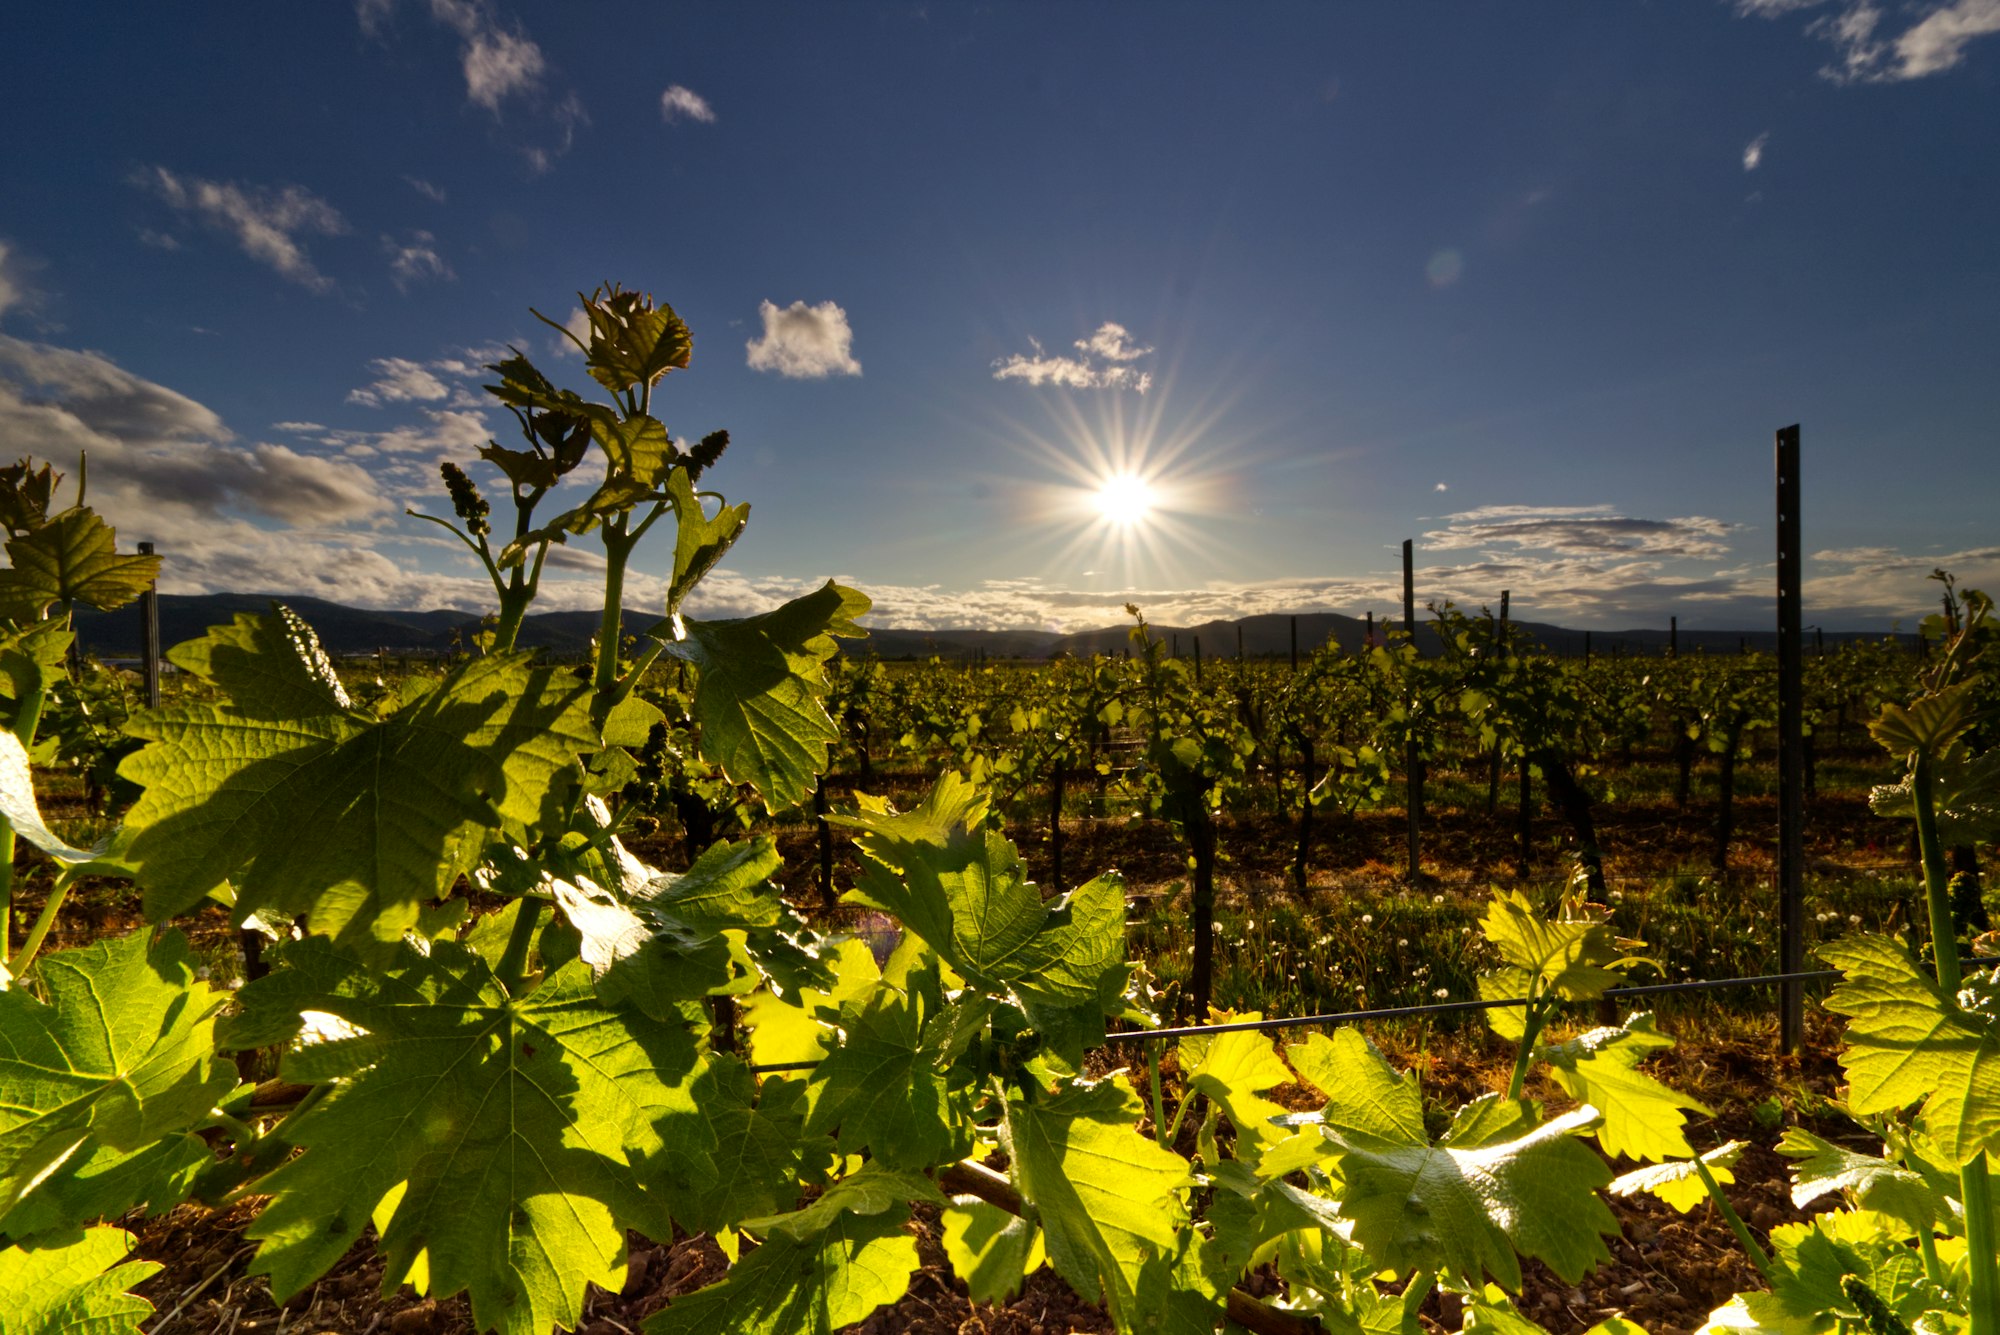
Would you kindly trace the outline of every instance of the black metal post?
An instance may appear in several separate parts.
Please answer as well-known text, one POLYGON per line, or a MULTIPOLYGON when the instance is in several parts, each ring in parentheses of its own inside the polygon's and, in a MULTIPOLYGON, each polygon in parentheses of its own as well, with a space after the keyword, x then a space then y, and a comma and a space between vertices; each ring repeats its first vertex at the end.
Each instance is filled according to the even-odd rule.
MULTIPOLYGON (((1407 877, 1414 882, 1420 874, 1420 832, 1422 813, 1422 779, 1419 749, 1414 729, 1414 695, 1406 684, 1405 707, 1411 722, 1411 729, 1406 736, 1407 877)), ((1412 647, 1416 646, 1414 611, 1413 541, 1405 539, 1402 545, 1404 626, 1412 647)))
MULTIPOLYGON (((1800 972, 1803 959, 1803 783, 1804 775, 1800 504, 1800 428, 1796 424, 1776 432, 1775 453, 1777 556, 1779 814, 1778 884, 1780 915, 1781 972, 1800 972)), ((1780 985, 1780 1048, 1785 1054, 1797 1051, 1803 1035, 1803 992, 1796 979, 1780 985)))

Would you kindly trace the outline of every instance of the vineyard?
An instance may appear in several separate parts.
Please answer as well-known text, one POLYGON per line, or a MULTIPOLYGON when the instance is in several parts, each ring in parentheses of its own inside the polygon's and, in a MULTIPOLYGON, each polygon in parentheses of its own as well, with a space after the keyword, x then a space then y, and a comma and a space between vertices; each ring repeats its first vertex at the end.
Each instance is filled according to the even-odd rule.
POLYGON ((730 437, 671 435, 654 397, 693 346, 672 308, 613 287, 591 296, 576 344, 597 396, 562 389, 520 353, 487 369, 521 436, 442 470, 450 513, 428 514, 491 578, 494 611, 464 655, 395 672, 329 658, 308 623, 280 604, 171 648, 158 689, 72 654, 71 614, 135 601, 158 577, 47 465, 0 469, 0 755, 8 836, 0 884, 0 1331, 737 1332, 1116 1330, 1120 1332, 1739 1331, 2000 1334, 2000 1259, 1987 1157, 2000 1148, 2000 1017, 1977 869, 2000 824, 1992 603, 1948 578, 1918 642, 1843 644, 1804 658, 1808 1032, 1803 1052, 1779 1056, 1774 987, 1670 988, 1782 973, 1771 870, 1777 671, 1763 654, 1555 655, 1489 612, 1437 605, 1354 653, 1330 644, 1275 658, 1182 656, 1135 608, 1124 653, 1037 663, 882 663, 866 653, 866 595, 833 582, 761 616, 702 620, 696 591, 747 527, 750 506, 702 488, 730 437), (562 662, 515 647, 553 549, 578 545, 602 556, 603 628, 589 661, 562 662), (657 625, 621 637, 626 578, 640 560, 672 572, 657 625))

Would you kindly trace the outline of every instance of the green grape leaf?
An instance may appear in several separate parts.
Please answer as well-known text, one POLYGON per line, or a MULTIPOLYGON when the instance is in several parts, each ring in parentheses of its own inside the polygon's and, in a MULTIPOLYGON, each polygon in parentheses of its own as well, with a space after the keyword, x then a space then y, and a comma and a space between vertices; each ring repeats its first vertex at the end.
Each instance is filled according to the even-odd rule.
POLYGON ((913 976, 908 990, 883 981, 867 995, 843 1002, 838 1013, 842 1039, 812 1074, 812 1108, 806 1126, 810 1134, 837 1129, 837 1144, 844 1154, 867 1149, 874 1160, 897 1168, 920 1169, 947 1159, 953 1144, 954 1115, 940 1063, 952 1018, 942 1012, 935 974, 913 976))
POLYGON ((8 829, 26 839, 54 859, 68 863, 88 862, 105 850, 101 847, 94 851, 74 847, 50 830, 39 812, 28 754, 13 731, 0 729, 0 819, 0 838, 6 838, 8 829))
MULTIPOLYGON (((665 1199, 676 1221, 689 1232, 713 1232, 737 1226, 745 1218, 771 1215, 792 1209, 798 1198, 802 1163, 809 1146, 804 1136, 805 1088, 802 1081, 766 1078, 759 1084, 743 1061, 729 1056, 714 1056, 692 1086, 693 1104, 706 1124, 705 1135, 684 1146, 673 1144, 650 1172, 650 1186, 665 1199)), ((816 1147, 831 1149, 823 1139, 816 1147)))
POLYGON ((664 1018, 679 1003, 735 984, 739 953, 728 934, 740 934, 759 946, 777 944, 786 929, 802 926, 781 901, 781 887, 769 879, 782 863, 772 836, 761 836, 742 843, 719 841, 699 856, 686 873, 659 872, 618 849, 622 897, 581 878, 574 883, 552 878, 548 884, 560 908, 581 936, 581 956, 597 975, 600 995, 613 1004, 629 1000, 656 1018, 664 1018))
POLYGON ((1925 1125, 1939 1150, 1954 1168, 2000 1145, 2000 1038, 1990 1023, 1949 1003, 1929 976, 1919 968, 1899 942, 1881 935, 1851 935, 1820 947, 1820 956, 1845 976, 1824 1002, 1828 1009, 1851 1018, 1840 1061, 1850 1083, 1848 1106, 1859 1116, 1892 1112, 1921 1103, 1925 1125))
POLYGON ((614 393, 653 381, 673 369, 684 369, 690 362, 692 339, 687 326, 668 304, 655 304, 639 293, 614 290, 582 299, 582 308, 590 324, 585 365, 593 379, 614 393))
POLYGON ((16 1239, 31 1239, 40 1234, 73 1228, 81 1223, 118 1218, 137 1208, 147 1217, 158 1215, 187 1198, 199 1171, 215 1163, 215 1152, 198 1133, 190 1131, 163 1137, 135 1151, 124 1151, 93 1143, 81 1147, 43 1177, 11 1208, 0 1212, 0 1235, 16 1239))
MULTIPOLYGON (((1651 1194, 1683 1214, 1708 1198, 1708 1192, 1693 1161, 1688 1159, 1651 1164, 1619 1176, 1607 1188, 1610 1194, 1629 1197, 1643 1191, 1651 1194)), ((1701 1162, 1720 1186, 1734 1182, 1733 1167, 1740 1157, 1745 1144, 1733 1140, 1702 1155, 1701 1162)))
POLYGON ((114 530, 90 508, 78 506, 61 512, 29 532, 6 539, 5 546, 12 568, 0 570, 0 613, 20 622, 41 619, 56 603, 68 607, 80 603, 106 612, 124 606, 146 591, 159 575, 160 557, 152 555, 117 555, 114 530))
POLYGON ((676 1300, 644 1323, 646 1335, 828 1335, 901 1298, 919 1261, 915 1240, 903 1230, 908 1211, 901 1207, 870 1216, 842 1212, 824 1232, 804 1241, 776 1234, 732 1266, 726 1279, 676 1300))
POLYGON ((828 580, 824 586, 773 611, 741 619, 712 621, 672 618, 667 652, 694 665, 700 671, 690 712, 701 729, 701 754, 718 765, 730 781, 754 786, 771 812, 794 806, 810 794, 816 775, 825 768, 828 747, 840 734, 823 706, 826 684, 823 665, 838 649, 834 637, 855 638, 866 633, 854 620, 871 606, 866 596, 828 580))
POLYGON ((685 597, 720 560, 741 535, 748 521, 749 504, 721 505, 713 518, 706 515, 686 470, 676 470, 668 477, 665 489, 673 503, 677 524, 674 566, 666 602, 667 617, 676 616, 685 597))
POLYGON ((630 417, 592 420, 593 434, 609 458, 613 477, 627 478, 644 487, 654 487, 672 466, 678 453, 663 424, 648 414, 630 417))
POLYGON ((1801 1210, 1832 1192, 1848 1193, 1856 1206, 1894 1216, 1922 1234, 1947 1215, 1947 1208, 1922 1176, 1887 1159, 1856 1153, 1831 1143, 1799 1127, 1791 1127, 1776 1147, 1779 1153, 1795 1159, 1792 1200, 1801 1210))
POLYGON ((341 956, 324 938, 309 938, 286 949, 287 969, 247 986, 241 995, 247 1025, 267 1033, 312 1019, 322 1038, 293 1048, 284 1059, 284 1077, 307 1085, 338 1081, 330 1094, 284 1123, 285 1136, 302 1150, 251 1187, 272 1198, 245 1234, 262 1242, 255 1264, 281 1298, 297 1292, 331 1265, 373 1219, 389 1282, 420 1278, 434 1295, 469 1292, 475 1321, 517 1335, 578 1325, 588 1283, 616 1290, 624 1278, 624 1228, 637 1225, 665 1237, 666 1212, 638 1186, 647 1161, 663 1156, 670 1139, 681 1154, 704 1154, 714 1147, 688 1089, 699 1062, 689 1029, 602 1005, 581 962, 564 965, 525 997, 510 997, 477 954, 450 941, 398 948, 392 968, 377 973, 341 956))
POLYGON ((1783 1329, 1827 1329, 1839 1324, 1826 1321, 1829 1317, 1858 1322, 1865 1316, 1848 1292, 1849 1277, 1857 1278, 1906 1324, 1923 1313, 1934 1290, 1924 1282, 1923 1262, 1917 1252, 1906 1245, 1899 1223, 1893 1235, 1879 1229, 1884 1216, 1835 1210, 1803 1223, 1780 1225, 1768 1233, 1774 1269, 1769 1294, 1741 1295, 1747 1313, 1762 1324, 1783 1329))
POLYGON ((867 943, 855 936, 835 939, 826 957, 833 976, 831 988, 801 988, 795 1002, 768 990, 759 990, 745 1001, 742 1014, 750 1026, 751 1061, 762 1064, 817 1061, 825 1056, 839 1036, 821 1016, 822 1009, 837 1013, 842 1002, 870 994, 882 974, 867 943))
POLYGON ((234 711, 251 718, 279 721, 337 716, 352 710, 352 703, 315 632, 303 618, 282 603, 272 602, 269 614, 238 613, 229 625, 211 627, 205 635, 172 647, 165 657, 178 668, 218 688, 227 697, 234 711))
POLYGON ((907 814, 891 813, 881 804, 838 819, 863 831, 857 840, 865 859, 861 885, 843 899, 892 913, 967 980, 990 991, 1014 990, 1032 1005, 1050 1009, 1097 1004, 1104 994, 1106 974, 1124 968, 1124 882, 1114 876, 1099 877, 1053 903, 1043 901, 1014 845, 1000 833, 982 828, 984 802, 963 779, 947 770, 922 805, 907 814))
POLYGON ((1508 1099, 1498 1093, 1488 1093, 1477 1097, 1457 1109, 1447 1130, 1440 1139, 1439 1144, 1468 1149, 1515 1139, 1534 1129, 1540 1122, 1539 1106, 1525 1098, 1508 1099))
POLYGON ((1618 967, 1627 961, 1620 942, 1600 915, 1546 919, 1518 890, 1495 893, 1481 924, 1486 939, 1497 949, 1506 964, 1541 982, 1549 991, 1567 1000, 1595 999, 1624 980, 1618 967))
POLYGON ((1329 1097, 1321 1116, 1325 1127, 1348 1143, 1381 1146, 1397 1146, 1428 1141, 1421 1101, 1414 1072, 1397 1075, 1366 1036, 1357 1029, 1343 1028, 1329 1034, 1315 1033, 1306 1042, 1288 1046, 1285 1052, 1293 1067, 1305 1081, 1329 1097))
POLYGON ((1605 1119, 1595 1135, 1608 1156, 1658 1161, 1694 1153, 1684 1136, 1685 1110, 1709 1116, 1709 1108, 1638 1070, 1639 1064, 1654 1053, 1671 1047, 1674 1041, 1656 1030, 1650 1012, 1630 1015, 1621 1026, 1594 1029, 1562 1043, 1543 1046, 1538 1054, 1550 1063, 1555 1080, 1577 1101, 1595 1106, 1605 1119))
POLYGON ((246 684, 248 704, 183 704, 141 714, 127 730, 151 743, 125 759, 119 772, 146 789, 128 817, 130 840, 125 849, 155 919, 185 911, 230 882, 239 914, 309 915, 312 928, 350 943, 393 942, 416 925, 422 902, 442 896, 460 874, 475 865, 488 830, 535 823, 559 773, 599 745, 587 711, 587 685, 556 669, 531 666, 526 652, 474 659, 383 720, 340 708, 336 682, 306 687, 311 645, 277 619, 277 626, 224 628, 204 651, 221 681, 246 684), (284 702, 316 698, 320 713, 286 715, 284 702), (266 651, 280 662, 257 670, 250 661, 266 651))
MULTIPOLYGON (((1272 1121, 1286 1114, 1286 1108, 1261 1096, 1263 1092, 1292 1081, 1294 1076, 1279 1057, 1274 1042, 1263 1033, 1248 1031, 1180 1039, 1176 1050, 1190 1095, 1207 1095, 1222 1107, 1238 1134, 1236 1154, 1248 1163, 1255 1164, 1264 1149, 1285 1139, 1290 1132, 1272 1121)), ((1209 1023, 1262 1020, 1261 1013, 1211 1012, 1209 1023)))
POLYGON ((139 1335, 139 1322, 154 1311, 152 1303, 128 1291, 163 1268, 155 1262, 141 1261, 123 1263, 134 1247, 131 1235, 115 1227, 98 1227, 32 1247, 12 1246, 0 1251, 0 1331, 8 1335, 139 1335))
MULTIPOLYGON (((1479 999, 1490 1002, 1517 1001, 1528 997, 1535 978, 1525 969, 1504 965, 1493 970, 1481 973, 1475 981, 1479 999)), ((1519 1043, 1526 1035, 1526 1008, 1522 1005, 1496 1006, 1485 1009, 1483 1013, 1488 1025, 1498 1037, 1508 1042, 1519 1043)))
POLYGON ((1150 1263, 1177 1254, 1180 1227, 1188 1216, 1181 1192, 1193 1184, 1187 1162, 1138 1132, 1141 1101, 1121 1075, 1092 1084, 1076 1083, 1048 1097, 1008 1099, 1002 1131, 1016 1185, 1042 1225, 1048 1253, 1057 1271, 1085 1298, 1102 1297, 1115 1322, 1128 1329, 1140 1305, 1140 1274, 1150 1263))
MULTIPOLYGON (((2000 747, 1971 758, 1959 744, 1948 747, 1933 762, 1933 801, 1940 842, 1947 846, 1992 841, 2000 831, 2000 747)), ((1913 772, 1894 785, 1878 785, 1871 790, 1869 801, 1875 815, 1891 818, 1916 819, 1913 772)))
POLYGON ((1977 679, 1958 683, 1924 695, 1905 707, 1892 702, 1885 703, 1879 716, 1868 724, 1869 731, 1883 747, 1894 755, 1906 756, 1912 753, 1938 754, 1976 721, 1978 708, 1977 679))
POLYGON ((1025 1278, 1044 1263, 1046 1256, 1041 1230, 1033 1223, 974 1196, 955 1196, 941 1214, 942 1240, 947 1259, 975 1302, 1006 1303, 1019 1291, 1025 1278))
POLYGON ((0 1209, 12 1210, 46 1177, 75 1156, 89 1157, 98 1146, 129 1154, 205 1121, 210 1110, 235 1084, 235 1070, 214 1060, 215 1020, 229 996, 195 980, 192 956, 179 932, 169 932, 149 951, 146 931, 44 956, 33 968, 48 997, 46 1004, 19 987, 0 991, 0 1115, 0 1209))
POLYGON ((1595 1192, 1612 1177, 1602 1159, 1577 1138, 1600 1120, 1595 1109, 1585 1106, 1506 1141, 1491 1141, 1471 1147, 1428 1142, 1414 1080, 1400 1077, 1357 1030, 1341 1030, 1306 1064, 1316 1071, 1308 1078, 1332 1095, 1321 1131, 1331 1144, 1343 1180, 1339 1212, 1352 1222, 1352 1239, 1387 1269, 1431 1269, 1462 1284, 1477 1284, 1488 1274, 1510 1291, 1520 1290, 1518 1253, 1540 1259, 1570 1282, 1609 1255, 1601 1235, 1616 1235, 1618 1223, 1595 1192))

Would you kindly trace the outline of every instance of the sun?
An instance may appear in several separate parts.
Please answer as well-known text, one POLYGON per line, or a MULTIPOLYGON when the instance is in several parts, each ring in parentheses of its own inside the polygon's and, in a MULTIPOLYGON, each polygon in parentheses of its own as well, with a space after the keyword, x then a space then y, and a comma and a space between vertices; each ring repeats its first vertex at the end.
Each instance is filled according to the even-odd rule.
POLYGON ((1138 527, 1150 517, 1156 504, 1156 496, 1152 487, 1142 478, 1133 474, 1118 474, 1108 478, 1099 485, 1095 495, 1095 502, 1100 516, 1114 525, 1123 528, 1138 527))

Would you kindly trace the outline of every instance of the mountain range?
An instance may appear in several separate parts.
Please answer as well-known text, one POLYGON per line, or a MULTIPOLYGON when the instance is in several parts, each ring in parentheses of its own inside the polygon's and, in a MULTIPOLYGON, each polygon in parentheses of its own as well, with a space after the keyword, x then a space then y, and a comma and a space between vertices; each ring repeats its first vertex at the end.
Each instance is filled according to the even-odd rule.
MULTIPOLYGON (((441 655, 469 643, 480 618, 459 610, 401 611, 356 608, 312 597, 234 593, 158 596, 161 644, 170 646, 202 635, 210 625, 227 623, 236 613, 266 611, 274 600, 283 602, 312 624, 330 654, 441 655)), ((889 659, 1043 659, 1059 655, 1118 654, 1130 643, 1127 626, 1078 631, 871 628, 866 641, 842 641, 843 649, 889 659)), ((1367 644, 1371 622, 1335 613, 1313 613, 1265 614, 1186 627, 1156 626, 1150 629, 1180 657, 1283 657, 1334 641, 1350 653, 1367 644)), ((1658 656, 1670 645, 1669 630, 1582 631, 1539 622, 1513 622, 1514 631, 1560 654, 1599 653, 1658 656)), ((140 608, 135 604, 114 612, 79 611, 75 623, 85 651, 103 658, 132 658, 141 654, 140 608)), ((538 613, 525 619, 519 643, 563 654, 586 655, 599 626, 597 612, 538 613)), ((1715 653, 1775 650, 1776 631, 1682 630, 1677 635, 1682 650, 1715 653)), ((635 636, 658 621, 657 615, 626 609, 623 632, 635 636)), ((1439 649, 1429 623, 1419 620, 1417 642, 1427 654, 1439 649)), ((1872 632, 1837 632, 1822 636, 1828 643, 1883 638, 1872 632)), ((1379 641, 1396 623, 1385 621, 1371 624, 1379 641)))

